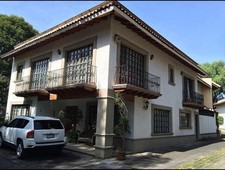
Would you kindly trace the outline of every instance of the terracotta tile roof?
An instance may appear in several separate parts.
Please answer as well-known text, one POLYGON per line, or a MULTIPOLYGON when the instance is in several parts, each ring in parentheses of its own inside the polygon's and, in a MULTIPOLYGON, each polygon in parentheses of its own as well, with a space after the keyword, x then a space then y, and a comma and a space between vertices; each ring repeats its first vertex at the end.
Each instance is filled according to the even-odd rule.
POLYGON ((63 22, 37 35, 15 46, 14 50, 2 55, 1 58, 4 58, 11 57, 20 53, 24 50, 36 45, 40 43, 56 36, 76 27, 93 20, 113 13, 114 12, 120 13, 124 14, 127 18, 125 19, 129 19, 132 20, 135 25, 136 29, 140 27, 145 30, 145 36, 152 36, 149 38, 153 39, 156 44, 164 49, 174 56, 175 56, 175 58, 182 62, 183 62, 189 66, 196 71, 202 74, 207 75, 207 73, 202 70, 194 60, 189 57, 175 46, 167 40, 156 31, 139 18, 129 10, 120 3, 117 1, 104 1, 104 2, 82 13, 63 22))

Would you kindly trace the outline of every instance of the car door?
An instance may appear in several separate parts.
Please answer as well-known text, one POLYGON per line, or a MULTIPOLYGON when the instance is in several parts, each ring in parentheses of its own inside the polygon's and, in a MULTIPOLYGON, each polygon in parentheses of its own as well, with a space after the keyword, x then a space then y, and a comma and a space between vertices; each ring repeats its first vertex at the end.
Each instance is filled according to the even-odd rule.
POLYGON ((11 129, 11 131, 10 142, 16 145, 17 141, 16 141, 18 137, 21 138, 23 138, 24 132, 23 134, 23 129, 28 122, 29 121, 21 118, 18 118, 16 123, 14 127, 14 128, 11 129))
POLYGON ((13 133, 15 130, 14 129, 17 123, 18 119, 16 119, 18 118, 14 119, 10 122, 9 123, 6 127, 3 135, 4 135, 5 142, 6 141, 10 143, 12 143, 13 136, 12 138, 13 133))

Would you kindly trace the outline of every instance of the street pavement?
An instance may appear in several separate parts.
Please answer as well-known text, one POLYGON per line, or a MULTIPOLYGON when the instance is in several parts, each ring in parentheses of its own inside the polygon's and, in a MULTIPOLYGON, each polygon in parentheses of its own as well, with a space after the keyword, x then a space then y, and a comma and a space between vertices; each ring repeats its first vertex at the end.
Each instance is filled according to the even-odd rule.
MULTIPOLYGON (((115 157, 108 159, 100 160, 102 159, 96 159, 96 161, 88 162, 84 165, 83 165, 78 168, 91 169, 177 169, 181 165, 188 162, 192 161, 200 157, 214 153, 217 151, 225 148, 225 140, 224 136, 220 139, 210 139, 202 141, 195 142, 194 144, 190 144, 182 145, 174 147, 166 147, 153 150, 146 152, 126 155, 126 160, 122 161, 115 160, 115 157)), ((215 169, 225 169, 225 162, 220 166, 215 169)))
MULTIPOLYGON (((7 148, 0 149, 0 169, 177 169, 181 165, 199 158, 203 156, 209 155, 214 153, 220 150, 225 148, 225 138, 223 135, 221 139, 214 139, 196 142, 193 144, 180 145, 175 147, 166 147, 153 150, 146 152, 126 155, 126 159, 123 161, 119 161, 114 157, 107 159, 98 159, 93 156, 89 154, 83 154, 74 149, 70 143, 65 147, 61 155, 56 155, 53 153, 44 154, 46 153, 33 153, 28 156, 25 160, 20 160, 16 158, 15 150, 7 148)), ((213 169, 225 169, 225 162, 222 157, 217 163, 216 161, 213 169)))

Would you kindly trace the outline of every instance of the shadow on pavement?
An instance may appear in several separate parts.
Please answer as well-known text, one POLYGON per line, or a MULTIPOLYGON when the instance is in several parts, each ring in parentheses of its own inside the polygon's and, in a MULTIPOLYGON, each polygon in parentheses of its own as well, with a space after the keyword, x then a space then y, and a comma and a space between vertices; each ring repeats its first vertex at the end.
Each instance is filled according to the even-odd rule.
POLYGON ((189 150, 190 150, 202 147, 208 145, 215 143, 221 142, 225 142, 225 134, 222 134, 220 138, 209 138, 197 141, 193 143, 180 145, 164 147, 150 150, 150 152, 163 154, 166 153, 174 151, 185 152, 189 150))
POLYGON ((127 158, 124 163, 126 165, 131 166, 135 168, 136 167, 138 167, 138 169, 145 169, 147 167, 156 167, 158 165, 162 164, 166 164, 166 163, 171 161, 171 159, 169 158, 165 158, 160 156, 162 155, 153 154, 151 155, 141 156, 139 155, 135 157, 133 156, 127 158))

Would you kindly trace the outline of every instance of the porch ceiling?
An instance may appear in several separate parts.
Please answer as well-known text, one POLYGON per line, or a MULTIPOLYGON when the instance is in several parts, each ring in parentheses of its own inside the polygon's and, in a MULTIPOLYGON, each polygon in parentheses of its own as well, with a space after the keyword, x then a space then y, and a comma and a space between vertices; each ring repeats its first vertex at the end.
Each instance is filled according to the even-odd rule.
POLYGON ((63 86, 51 88, 47 88, 46 90, 50 93, 57 94, 57 99, 63 99, 80 98, 91 98, 99 96, 95 85, 89 84, 85 84, 85 83, 83 84, 79 84, 67 86, 63 86))

